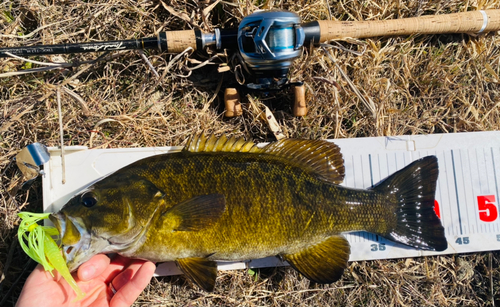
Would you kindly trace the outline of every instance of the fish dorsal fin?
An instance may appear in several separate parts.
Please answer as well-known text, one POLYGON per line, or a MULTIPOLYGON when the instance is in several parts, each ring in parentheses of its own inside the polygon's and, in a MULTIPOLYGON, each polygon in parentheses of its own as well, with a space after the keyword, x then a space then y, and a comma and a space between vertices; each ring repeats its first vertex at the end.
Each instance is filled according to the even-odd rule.
POLYGON ((313 282, 322 283, 322 284, 335 282, 341 277, 344 270, 347 266, 347 262, 350 254, 350 247, 348 242, 342 235, 337 235, 328 238, 324 241, 318 244, 309 247, 303 250, 293 254, 289 254, 281 255, 291 266, 313 282))
POLYGON ((270 144, 262 148, 262 152, 285 158, 298 164, 303 168, 325 180, 337 184, 342 183, 345 174, 344 161, 339 147, 333 143, 323 140, 288 139, 284 139, 270 144))
POLYGON ((260 149, 257 145, 251 141, 246 141, 242 138, 231 137, 229 139, 224 135, 218 138, 213 135, 208 137, 204 133, 194 136, 189 140, 184 149, 185 151, 194 152, 235 152, 262 153, 280 157, 298 165, 310 173, 315 175, 324 180, 337 184, 342 183, 345 174, 344 163, 339 147, 333 143, 322 140, 284 139, 269 144, 260 149))
POLYGON ((260 150, 253 141, 247 141, 243 138, 238 138, 234 137, 228 138, 224 135, 218 138, 213 135, 209 137, 205 136, 205 132, 191 137, 184 148, 185 151, 194 152, 259 152, 260 150))

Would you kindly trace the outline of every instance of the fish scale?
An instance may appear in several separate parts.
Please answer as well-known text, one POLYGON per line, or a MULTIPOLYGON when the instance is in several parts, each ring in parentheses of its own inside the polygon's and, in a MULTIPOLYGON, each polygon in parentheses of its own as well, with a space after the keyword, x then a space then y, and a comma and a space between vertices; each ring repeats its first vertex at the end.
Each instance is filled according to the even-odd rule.
POLYGON ((282 140, 260 149, 250 143, 235 139, 207 137, 201 135, 192 139, 183 151, 150 157, 127 166, 96 183, 86 191, 76 196, 58 213, 50 217, 68 242, 80 241, 80 245, 88 248, 73 248, 66 254, 69 267, 74 269, 91 254, 99 252, 117 252, 125 256, 141 258, 159 262, 174 260, 185 274, 205 290, 213 290, 216 274, 215 261, 247 260, 275 255, 282 257, 301 273, 313 281, 324 283, 333 282, 340 277, 349 257, 350 247, 342 232, 365 230, 408 245, 431 250, 443 250, 447 246, 443 228, 433 210, 437 170, 436 157, 427 157, 415 162, 368 190, 351 189, 337 185, 344 177, 343 159, 337 146, 326 141, 282 140), (83 239, 67 237, 79 235, 73 231, 64 233, 61 224, 78 223, 77 229, 86 229, 91 235, 81 233, 83 239), (64 218, 66 223, 57 223, 64 218))

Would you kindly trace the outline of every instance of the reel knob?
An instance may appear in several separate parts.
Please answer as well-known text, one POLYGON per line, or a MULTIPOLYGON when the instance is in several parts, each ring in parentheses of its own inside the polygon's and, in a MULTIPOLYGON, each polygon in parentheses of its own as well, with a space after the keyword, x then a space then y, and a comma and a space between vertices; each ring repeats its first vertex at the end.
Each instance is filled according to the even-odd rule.
POLYGON ((227 117, 232 117, 241 116, 242 114, 242 109, 240 100, 240 96, 238 90, 235 88, 226 88, 224 94, 225 107, 225 111, 224 116, 227 117))

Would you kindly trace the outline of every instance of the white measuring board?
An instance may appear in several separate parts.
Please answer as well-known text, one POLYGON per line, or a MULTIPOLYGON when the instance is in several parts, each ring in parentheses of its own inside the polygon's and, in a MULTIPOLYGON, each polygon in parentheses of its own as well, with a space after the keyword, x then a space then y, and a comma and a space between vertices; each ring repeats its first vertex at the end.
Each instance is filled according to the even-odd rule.
MULTIPOLYGON (((423 251, 401 245, 366 232, 360 232, 345 234, 351 245, 350 261, 396 258, 455 253, 500 250, 500 220, 498 207, 500 178, 500 132, 471 132, 466 133, 389 137, 378 137, 331 140, 340 146, 344 158, 346 175, 343 186, 355 188, 368 188, 415 160, 428 155, 434 155, 438 157, 439 171, 436 195, 435 209, 443 224, 448 242, 448 249, 442 252, 433 252, 423 251)), ((43 180, 44 211, 49 212, 57 211, 75 194, 103 176, 137 160, 149 156, 179 150, 179 147, 89 150, 84 147, 65 147, 66 183, 62 184, 62 174, 60 150, 50 147, 51 160, 44 165, 45 174, 43 180)), ((252 267, 268 267, 284 265, 275 256, 246 262, 220 263, 219 269, 240 269, 252 267)), ((161 275, 172 275, 181 273, 172 262, 159 265, 156 274, 161 275)))

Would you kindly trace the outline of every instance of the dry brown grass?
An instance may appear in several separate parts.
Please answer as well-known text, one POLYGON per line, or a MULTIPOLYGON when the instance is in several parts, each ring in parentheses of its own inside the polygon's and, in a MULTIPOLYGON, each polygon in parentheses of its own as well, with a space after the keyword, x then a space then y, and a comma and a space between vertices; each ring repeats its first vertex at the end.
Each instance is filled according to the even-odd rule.
MULTIPOLYGON (((32 265, 16 243, 17 212, 21 210, 41 211, 41 186, 38 181, 30 190, 9 193, 20 181, 19 173, 11 162, 18 149, 37 141, 53 147, 59 144, 56 88, 62 84, 78 96, 79 101, 63 91, 64 145, 83 145, 96 148, 180 145, 193 133, 203 130, 219 134, 242 135, 260 141, 272 141, 272 132, 247 105, 243 117, 231 119, 222 118, 223 103, 215 88, 224 76, 224 84, 231 82, 231 73, 217 74, 213 65, 194 71, 188 79, 186 67, 194 65, 184 58, 172 63, 174 56, 153 51, 145 52, 161 77, 157 79, 136 51, 125 51, 108 55, 108 59, 92 64, 76 64, 98 58, 97 54, 85 54, 37 57, 41 60, 73 62, 76 67, 0 79, 0 216, 0 300, 7 306, 13 304, 32 265), (113 120, 99 124, 104 118, 113 120)), ((292 80, 305 80, 310 104, 309 115, 303 118, 291 117, 291 93, 277 93, 261 99, 272 109, 287 136, 307 138, 332 138, 493 130, 500 130, 500 35, 491 33, 475 37, 461 34, 377 38, 339 43, 346 49, 365 52, 360 55, 335 48, 328 48, 335 63, 321 49, 307 50, 291 69, 292 80), (365 98, 373 100, 374 110, 369 110, 341 76, 339 68, 345 72, 365 98)), ((215 293, 205 293, 190 285, 184 277, 155 278, 135 305, 170 306, 384 306, 481 306, 493 304, 494 297, 500 305, 500 252, 410 259, 357 262, 351 263, 341 281, 330 285, 312 284, 289 268, 261 269, 257 279, 243 271, 221 272, 215 293)), ((201 13, 212 1, 163 1, 176 12, 188 14, 187 20, 174 16, 158 0, 138 1, 99 0, 79 1, 11 0, 0 4, 0 46, 11 46, 122 39, 155 35, 159 31, 200 28, 206 31, 216 26, 233 27, 247 14, 258 8, 281 8, 298 12, 304 21, 331 18, 344 20, 387 19, 500 7, 499 0, 443 1, 383 0, 297 1, 246 1, 222 2, 206 16, 201 13), (28 38, 16 37, 30 34, 28 38)), ((24 63, 15 59, 0 59, 0 73, 21 70, 24 63)), ((208 56, 197 52, 191 59, 204 60, 208 56)))

